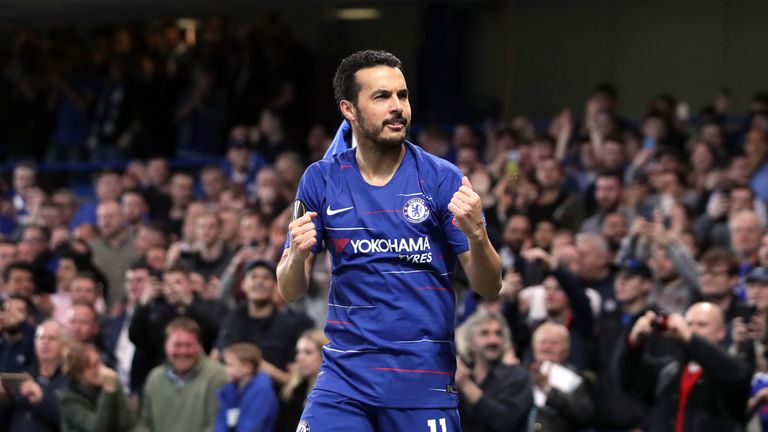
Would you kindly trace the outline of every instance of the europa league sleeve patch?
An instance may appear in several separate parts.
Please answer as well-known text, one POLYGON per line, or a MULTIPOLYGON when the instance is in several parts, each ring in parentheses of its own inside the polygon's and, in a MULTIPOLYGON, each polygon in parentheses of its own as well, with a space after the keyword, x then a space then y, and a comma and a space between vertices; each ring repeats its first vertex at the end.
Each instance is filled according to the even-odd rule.
POLYGON ((297 199, 293 204, 292 219, 295 220, 301 217, 307 212, 305 204, 300 200, 297 199))

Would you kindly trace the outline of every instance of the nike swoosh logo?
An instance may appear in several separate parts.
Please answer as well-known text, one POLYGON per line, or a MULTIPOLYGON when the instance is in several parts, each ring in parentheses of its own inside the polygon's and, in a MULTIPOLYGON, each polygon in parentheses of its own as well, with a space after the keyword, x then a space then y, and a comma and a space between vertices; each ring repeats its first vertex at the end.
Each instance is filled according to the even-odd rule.
POLYGON ((332 210, 330 204, 327 208, 327 215, 331 216, 340 213, 353 209, 355 207, 349 207, 332 210))

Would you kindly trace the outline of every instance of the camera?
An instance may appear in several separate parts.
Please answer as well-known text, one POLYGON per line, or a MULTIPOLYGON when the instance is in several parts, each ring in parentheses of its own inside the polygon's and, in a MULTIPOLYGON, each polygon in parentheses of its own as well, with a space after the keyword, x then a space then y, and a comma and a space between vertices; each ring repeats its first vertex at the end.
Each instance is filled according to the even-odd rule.
POLYGON ((659 314, 651 323, 651 328, 654 333, 660 333, 668 330, 668 316, 665 314, 659 314))

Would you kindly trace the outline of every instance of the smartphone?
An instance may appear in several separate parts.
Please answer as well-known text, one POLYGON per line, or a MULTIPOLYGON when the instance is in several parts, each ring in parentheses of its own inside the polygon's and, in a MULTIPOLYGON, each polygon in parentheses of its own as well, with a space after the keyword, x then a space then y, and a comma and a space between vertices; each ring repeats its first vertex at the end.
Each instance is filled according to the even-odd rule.
POLYGON ((517 150, 510 150, 507 154, 507 161, 505 167, 505 172, 506 176, 510 179, 516 179, 518 175, 519 169, 520 152, 517 150))
POLYGON ((21 373, 0 373, 0 382, 4 388, 8 393, 14 393, 18 391, 22 383, 27 380, 30 379, 29 375, 21 373))

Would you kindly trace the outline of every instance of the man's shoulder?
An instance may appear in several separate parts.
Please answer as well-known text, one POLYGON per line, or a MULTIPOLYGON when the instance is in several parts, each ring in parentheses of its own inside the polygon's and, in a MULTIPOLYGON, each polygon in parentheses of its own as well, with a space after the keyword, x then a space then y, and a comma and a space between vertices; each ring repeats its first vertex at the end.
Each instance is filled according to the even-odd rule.
POLYGON ((155 367, 151 370, 147 376, 145 387, 147 392, 149 392, 151 388, 157 386, 162 378, 166 376, 168 369, 167 365, 162 364, 155 367))
POLYGON ((423 163, 427 166, 443 173, 452 172, 461 175, 461 172, 457 166, 450 162, 444 159, 434 155, 426 151, 420 147, 410 142, 406 142, 406 145, 410 147, 414 151, 414 155, 423 163))
POLYGON ((523 366, 517 365, 509 365, 507 364, 499 363, 494 366, 493 372, 494 374, 494 379, 500 379, 506 382, 526 382, 530 381, 530 374, 523 366))

